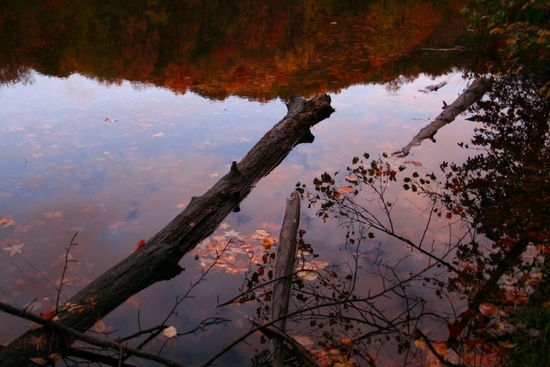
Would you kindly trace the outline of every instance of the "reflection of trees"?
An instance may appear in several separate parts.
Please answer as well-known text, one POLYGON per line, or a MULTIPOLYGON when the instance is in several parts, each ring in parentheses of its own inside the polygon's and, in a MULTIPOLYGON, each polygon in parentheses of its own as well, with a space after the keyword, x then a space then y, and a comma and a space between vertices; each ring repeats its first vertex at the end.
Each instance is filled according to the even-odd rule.
MULTIPOLYGON (((550 235, 548 225, 550 217, 547 209, 550 176, 548 169, 550 141, 548 126, 550 114, 550 102, 539 96, 532 76, 507 76, 498 79, 488 100, 480 102, 473 110, 476 120, 482 123, 471 142, 473 146, 481 151, 462 165, 452 164, 443 168, 447 176, 446 191, 441 200, 452 213, 460 214, 469 227, 489 240, 485 245, 476 241, 460 249, 456 256, 465 268, 451 280, 451 287, 457 287, 469 296, 470 310, 477 310, 482 302, 490 301, 504 308, 524 303, 535 285, 539 283, 547 270, 546 258, 550 235)), ((468 322, 477 325, 474 313, 464 314, 457 324, 464 328, 468 322)))
MULTIPOLYGON (((400 1, 362 2, 329 0, 298 2, 273 1, 262 3, 250 0, 228 1, 164 1, 128 2, 124 1, 96 2, 83 1, 5 2, 0 5, 0 66, 20 64, 23 68, 33 68, 44 74, 66 77, 75 71, 110 84, 126 80, 164 86, 181 93, 191 90, 208 98, 221 99, 233 94, 260 100, 269 100, 279 96, 288 97, 293 93, 307 96, 318 92, 337 91, 352 84, 389 81, 401 75, 415 77, 419 72, 443 73, 457 62, 456 58, 425 68, 434 56, 408 58, 406 68, 400 60, 430 37, 430 44, 451 44, 461 31, 456 23, 457 1, 445 6, 436 1, 405 3, 400 1), (443 24, 449 24, 451 18, 455 30, 440 37, 432 33, 443 24)), ((11 77, 19 80, 14 72, 11 77)))
POLYGON ((529 357, 542 365, 549 360, 546 352, 537 352, 536 344, 544 349, 549 339, 547 324, 530 323, 528 327, 523 318, 533 308, 537 309, 537 320, 550 320, 547 309, 549 297, 543 290, 547 288, 547 262, 550 216, 547 209, 549 180, 548 166, 550 142, 549 128, 550 102, 540 98, 530 76, 506 76, 494 81, 492 95, 471 109, 479 125, 471 142, 462 146, 476 153, 463 164, 442 162, 445 181, 438 184, 434 173, 422 175, 416 172, 404 178, 404 190, 418 193, 429 199, 421 213, 425 219, 425 226, 414 239, 395 218, 402 208, 390 194, 404 166, 396 167, 384 159, 355 158, 339 184, 335 175, 324 174, 314 180, 315 191, 307 191, 304 184, 298 187, 312 204, 318 205, 318 215, 325 219, 335 217, 348 227, 346 242, 355 248, 354 263, 313 270, 318 276, 314 281, 297 280, 294 320, 297 334, 312 339, 314 353, 333 351, 333 360, 351 359, 376 366, 385 355, 381 344, 389 342, 402 352, 404 361, 416 363, 412 344, 426 351, 428 360, 455 366, 490 366, 514 361, 526 343, 534 346, 529 357), (410 256, 423 256, 426 260, 422 268, 411 267, 406 257, 391 260, 380 251, 396 241, 411 250, 410 256), (459 218, 447 240, 440 240, 434 233, 443 220, 455 221, 459 218), (368 280, 358 272, 360 257, 370 257, 372 270, 368 280), (372 280, 373 273, 377 278, 377 291, 366 293, 358 284, 372 280), (432 289, 438 299, 436 305, 427 301, 433 297, 421 288, 432 289), (380 244, 375 250, 366 248, 375 238, 380 244), (400 304, 400 308, 388 307, 388 298, 400 304))

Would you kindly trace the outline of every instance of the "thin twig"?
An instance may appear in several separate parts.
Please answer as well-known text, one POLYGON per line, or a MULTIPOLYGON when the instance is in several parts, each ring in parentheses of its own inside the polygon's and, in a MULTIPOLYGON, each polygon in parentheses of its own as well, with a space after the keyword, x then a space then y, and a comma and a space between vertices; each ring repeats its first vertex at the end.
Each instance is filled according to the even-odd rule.
POLYGON ((61 277, 59 286, 57 289, 57 293, 55 309, 55 314, 59 313, 59 304, 61 296, 61 292, 64 282, 66 272, 68 268, 68 263, 71 261, 75 261, 70 259, 69 258, 70 251, 72 247, 78 245, 74 243, 74 241, 78 234, 78 232, 76 232, 72 238, 70 242, 68 247, 64 248, 66 249, 64 265, 61 277))
MULTIPOLYGON (((169 326, 165 325, 172 316, 179 305, 186 299, 190 297, 191 291, 201 283, 205 278, 207 274, 211 271, 221 258, 229 246, 232 242, 232 239, 230 239, 220 252, 216 252, 216 257, 214 261, 207 269, 202 271, 200 278, 196 282, 192 283, 187 291, 181 299, 176 298, 176 301, 174 305, 160 325, 154 328, 150 329, 151 333, 148 337, 137 346, 136 349, 140 350, 160 334, 164 330, 169 326)), ((194 332, 200 329, 200 326, 198 326, 191 332, 194 332)), ((126 360, 129 356, 124 356, 122 360, 126 360)), ((186 333, 178 333, 178 337, 180 335, 188 334, 186 333)), ((136 333, 135 337, 144 333, 136 333)), ((128 340, 128 337, 123 340, 128 340)))
POLYGON ((80 332, 61 324, 8 304, 0 302, 0 310, 13 315, 21 317, 39 324, 44 325, 68 335, 72 336, 76 339, 94 346, 116 351, 123 350, 126 354, 130 354, 142 358, 158 362, 166 366, 173 367, 185 367, 185 365, 180 364, 172 360, 162 357, 158 355, 145 352, 111 341, 95 338, 80 332))
POLYGON ((388 288, 381 291, 375 295, 364 298, 349 299, 345 301, 326 302, 328 303, 314 305, 306 308, 297 310, 287 314, 286 316, 275 319, 265 323, 260 327, 251 328, 248 332, 242 335, 220 351, 201 366, 202 367, 206 367, 211 365, 215 361, 234 347, 256 332, 267 326, 273 325, 278 321, 284 318, 290 318, 310 311, 344 304, 351 304, 364 302, 368 302, 383 296, 387 293, 391 292, 396 288, 415 279, 436 265, 430 265, 430 266, 416 274, 412 274, 406 279, 402 280, 397 284, 395 284, 388 288))

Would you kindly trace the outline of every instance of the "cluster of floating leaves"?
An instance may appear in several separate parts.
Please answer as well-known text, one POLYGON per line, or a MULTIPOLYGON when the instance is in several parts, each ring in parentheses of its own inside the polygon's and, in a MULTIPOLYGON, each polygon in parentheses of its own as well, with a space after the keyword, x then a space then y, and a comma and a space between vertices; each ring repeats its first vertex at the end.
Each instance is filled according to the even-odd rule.
MULTIPOLYGON (((264 266, 267 257, 274 253, 275 246, 279 243, 279 239, 272 234, 279 231, 280 225, 269 222, 262 222, 259 227, 252 233, 244 235, 234 230, 227 230, 230 226, 226 223, 221 224, 216 234, 203 240, 197 247, 195 251, 195 259, 199 261, 199 266, 204 269, 211 267, 229 274, 245 274, 251 271, 251 265, 264 266)), ((297 276, 305 280, 311 281, 317 279, 317 271, 327 268, 330 264, 323 261, 315 260, 311 253, 304 250, 299 250, 297 258, 300 259, 296 264, 297 276)))
POLYGON ((214 235, 203 240, 197 247, 195 251, 195 259, 199 260, 199 265, 203 268, 208 268, 213 266, 213 269, 221 270, 229 274, 244 274, 250 270, 250 264, 259 264, 263 263, 262 256, 275 245, 280 241, 271 233, 280 229, 280 225, 268 222, 263 222, 257 230, 250 234, 244 235, 234 230, 226 230, 230 227, 227 223, 222 223, 217 231, 214 235))

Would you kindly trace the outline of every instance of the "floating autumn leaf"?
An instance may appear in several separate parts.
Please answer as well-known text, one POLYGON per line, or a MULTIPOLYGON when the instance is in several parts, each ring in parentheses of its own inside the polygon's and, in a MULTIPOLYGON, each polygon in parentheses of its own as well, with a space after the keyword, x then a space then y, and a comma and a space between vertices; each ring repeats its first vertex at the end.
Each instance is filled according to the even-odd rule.
POLYGON ((328 262, 320 261, 316 260, 312 260, 307 262, 304 264, 304 269, 317 270, 325 269, 329 264, 328 262))
POLYGON ((351 367, 358 366, 358 361, 343 350, 334 348, 331 349, 313 350, 311 352, 315 358, 318 363, 322 366, 343 367, 351 367))
POLYGON ((415 166, 422 166, 422 163, 421 163, 417 161, 406 161, 402 163, 405 164, 411 164, 415 166))
MULTIPOLYGON (((423 338, 415 339, 414 343, 416 347, 426 352, 426 360, 425 367, 443 367, 444 365, 431 350, 427 345, 423 338)), ((439 356, 441 357, 445 355, 449 352, 446 342, 442 341, 430 341, 430 344, 439 356)), ((447 360, 447 358, 444 359, 447 360)))
POLYGON ((309 350, 315 346, 315 342, 314 341, 311 337, 303 335, 297 335, 293 336, 293 339, 305 348, 309 350))
POLYGON ((0 218, 0 227, 7 227, 12 226, 16 223, 14 221, 6 218, 0 218))
POLYGON ((516 327, 510 323, 504 320, 492 324, 490 327, 492 329, 490 330, 492 334, 496 334, 497 336, 508 335, 512 334, 516 329, 516 327))
MULTIPOLYGON (((223 232, 223 235, 215 235, 202 241, 198 248, 196 256, 200 259, 199 263, 201 267, 206 267, 214 265, 215 268, 222 269, 228 274, 241 274, 248 271, 250 264, 265 264, 268 256, 266 251, 274 246, 280 240, 263 229, 259 229, 249 235, 243 235, 239 232, 232 230, 223 232)), ((229 224, 223 223, 219 228, 217 233, 224 229, 228 228, 229 224)))
POLYGON ((168 338, 168 339, 173 338, 177 336, 177 329, 173 326, 169 326, 163 330, 163 335, 168 338))
POLYGON ((250 237, 254 239, 260 238, 261 239, 271 236, 272 235, 268 232, 262 229, 259 229, 255 231, 250 237))
POLYGON ((43 358, 35 357, 33 358, 29 358, 30 361, 38 365, 45 365, 48 363, 43 358))
POLYGON ((280 229, 281 227, 281 225, 277 223, 271 222, 261 222, 259 227, 262 229, 264 229, 270 231, 275 231, 280 229))
POLYGON ((229 237, 238 237, 240 233, 241 232, 237 232, 233 230, 228 231, 224 232, 224 236, 229 237))
POLYGON ((41 350, 46 348, 48 343, 48 341, 45 335, 42 335, 38 337, 34 336, 31 336, 30 341, 29 339, 28 343, 36 348, 36 350, 41 350))
POLYGON ((509 341, 498 341, 499 345, 504 348, 510 349, 515 347, 517 344, 518 343, 513 343, 509 341))
POLYGON ((268 238, 264 238, 262 241, 263 247, 267 250, 269 250, 274 242, 275 241, 272 241, 268 238))
POLYGON ((505 316, 506 314, 499 307, 494 304, 487 302, 486 302, 479 305, 479 310, 482 315, 489 317, 494 317, 497 315, 505 316))
POLYGON ((10 257, 15 255, 16 254, 21 254, 23 246, 26 244, 22 243, 18 245, 8 245, 8 247, 1 248, 6 251, 10 251, 10 257))
POLYGON ((309 270, 302 270, 297 273, 297 276, 304 280, 312 281, 318 278, 317 274, 315 271, 309 270))
POLYGON ((352 343, 352 340, 349 338, 345 338, 341 339, 341 344, 346 345, 348 345, 352 343))
POLYGON ((506 294, 506 302, 508 302, 516 304, 521 304, 525 303, 528 299, 528 295, 522 292, 511 292, 506 294))
POLYGON ((343 177, 345 178, 343 179, 345 179, 349 182, 358 182, 359 180, 359 178, 357 176, 347 175, 343 177))
POLYGON ((343 187, 339 187, 337 190, 339 194, 345 195, 356 192, 355 191, 355 189, 349 186, 341 186, 343 187))
POLYGON ((94 326, 95 331, 98 333, 103 333, 105 332, 107 328, 105 324, 102 320, 101 318, 98 318, 95 323, 94 326))
POLYGON ((152 135, 153 138, 160 138, 166 136, 166 135, 167 134, 162 131, 159 132, 152 135))
POLYGON ((134 296, 130 296, 125 302, 133 306, 134 308, 139 309, 140 307, 140 305, 139 300, 137 296, 133 295, 134 296))
POLYGON ((317 279, 317 270, 321 270, 326 268, 330 263, 316 260, 311 260, 305 262, 297 267, 299 271, 298 271, 297 275, 301 278, 305 280, 311 281, 317 279))

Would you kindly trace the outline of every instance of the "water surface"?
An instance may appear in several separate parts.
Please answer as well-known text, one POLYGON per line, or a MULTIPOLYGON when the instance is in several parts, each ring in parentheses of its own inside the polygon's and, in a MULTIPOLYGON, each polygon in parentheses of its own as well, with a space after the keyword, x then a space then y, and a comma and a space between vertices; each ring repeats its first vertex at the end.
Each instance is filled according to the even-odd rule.
MULTIPOLYGON (((203 319, 214 316, 231 320, 200 336, 180 337, 186 342, 171 340, 164 353, 187 363, 199 363, 250 327, 246 317, 254 308, 215 307, 218 301, 237 296, 250 255, 242 244, 255 245, 257 254, 263 250, 254 236, 260 229, 277 238, 287 197, 299 182, 308 184, 321 173, 343 170, 353 158, 368 152, 375 158, 405 146, 418 130, 439 114, 444 101, 451 103, 471 82, 462 76, 462 57, 418 51, 422 46, 452 45, 453 36, 439 31, 453 13, 453 6, 443 7, 434 2, 405 6, 400 4, 384 7, 373 1, 360 6, 327 1, 316 7, 308 2, 298 7, 254 5, 246 18, 246 1, 234 2, 240 21, 209 8, 201 10, 167 1, 152 9, 101 9, 93 4, 83 10, 52 2, 42 13, 13 5, 12 11, 37 17, 48 32, 32 33, 24 17, 4 17, 2 32, 8 50, 3 59, 3 84, 0 88, 0 170, 0 217, 10 221, 1 231, 1 300, 41 313, 53 309, 65 263, 66 249, 77 233, 61 295, 62 302, 133 251, 137 241, 151 237, 184 208, 194 196, 201 195, 228 171, 232 161, 238 161, 286 112, 285 102, 292 93, 308 97, 317 92, 329 93, 336 113, 312 129, 316 142, 299 145, 242 203, 240 212, 229 215, 218 230, 181 261, 186 270, 179 278, 153 286, 132 298, 103 321, 108 330, 118 330, 121 336, 162 322, 176 302, 199 277, 212 252, 207 245, 232 240, 234 263, 214 269, 192 293, 197 297, 185 300, 169 323, 180 331, 191 330, 203 319), (438 91, 428 92, 426 86, 447 83, 438 91), (268 13, 265 28, 257 28, 268 13)), ((456 145, 471 138, 475 123, 462 116, 437 134, 437 143, 427 141, 405 158, 395 158, 392 164, 414 167, 421 172, 435 171, 442 160, 463 162, 469 153, 456 145)), ((304 202, 301 226, 323 265, 340 266, 353 260, 355 250, 346 244, 345 232, 336 220, 323 223, 304 202)), ((427 214, 418 195, 403 192, 399 182, 387 193, 399 200, 394 219, 401 231, 414 238, 422 236, 427 214)), ((378 238, 366 244, 358 264, 361 280, 359 294, 382 289, 370 277, 375 264, 371 256, 381 243, 378 238)), ((380 254, 388 259, 402 258, 410 272, 427 264, 422 256, 410 257, 410 250, 386 238, 380 254)), ((0 343, 7 343, 28 327, 26 322, 0 314, 0 343)), ((250 350, 242 345, 224 358, 229 365, 249 360, 250 350)), ((449 235, 448 221, 441 221, 442 232, 431 236, 441 240, 449 235)), ((413 291, 436 303, 431 290, 419 288, 413 291)), ((398 310, 399 301, 389 299, 386 307, 398 310)), ((156 351, 164 341, 149 346, 156 351)))

